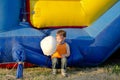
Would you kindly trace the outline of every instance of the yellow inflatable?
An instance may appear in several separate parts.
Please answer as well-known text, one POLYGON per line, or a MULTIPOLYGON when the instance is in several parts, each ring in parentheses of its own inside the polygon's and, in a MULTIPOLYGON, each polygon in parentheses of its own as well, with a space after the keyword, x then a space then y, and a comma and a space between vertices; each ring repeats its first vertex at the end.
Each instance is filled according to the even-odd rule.
POLYGON ((91 24, 97 19, 106 11, 114 4, 119 0, 30 0, 29 5, 30 3, 30 21, 32 25, 36 28, 47 28, 54 27, 52 28, 57 27, 82 27, 89 26, 91 24))

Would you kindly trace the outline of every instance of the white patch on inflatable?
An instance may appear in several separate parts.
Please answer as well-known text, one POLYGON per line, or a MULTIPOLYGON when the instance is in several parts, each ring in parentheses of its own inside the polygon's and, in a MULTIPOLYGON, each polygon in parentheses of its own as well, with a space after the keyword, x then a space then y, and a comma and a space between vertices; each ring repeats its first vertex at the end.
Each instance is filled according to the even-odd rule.
POLYGON ((57 45, 56 39, 52 36, 49 36, 45 37, 42 41, 41 39, 40 45, 42 50, 44 54, 45 55, 49 56, 53 54, 55 52, 56 48, 56 43, 57 45))

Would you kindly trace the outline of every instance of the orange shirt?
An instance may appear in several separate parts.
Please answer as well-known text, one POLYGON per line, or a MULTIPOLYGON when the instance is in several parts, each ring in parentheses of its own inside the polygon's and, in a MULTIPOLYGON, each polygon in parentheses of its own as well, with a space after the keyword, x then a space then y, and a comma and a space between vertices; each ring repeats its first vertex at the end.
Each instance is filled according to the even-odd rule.
POLYGON ((55 52, 53 53, 52 58, 62 58, 62 56, 60 55, 67 54, 67 48, 66 43, 62 44, 58 44, 55 52))

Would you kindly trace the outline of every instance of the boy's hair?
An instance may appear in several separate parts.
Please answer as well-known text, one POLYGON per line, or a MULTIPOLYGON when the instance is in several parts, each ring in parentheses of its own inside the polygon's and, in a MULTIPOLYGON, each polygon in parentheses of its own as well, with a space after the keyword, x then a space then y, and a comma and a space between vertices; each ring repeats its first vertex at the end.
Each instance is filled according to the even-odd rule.
POLYGON ((66 31, 62 30, 58 30, 57 33, 57 34, 61 36, 66 37, 66 31))

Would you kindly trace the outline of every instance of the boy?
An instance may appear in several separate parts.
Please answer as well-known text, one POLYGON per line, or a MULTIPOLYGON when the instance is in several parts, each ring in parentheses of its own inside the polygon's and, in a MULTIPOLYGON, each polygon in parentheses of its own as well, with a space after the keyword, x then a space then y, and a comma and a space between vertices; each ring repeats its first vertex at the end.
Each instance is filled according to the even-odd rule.
POLYGON ((67 77, 66 69, 67 65, 67 57, 71 56, 70 55, 70 50, 69 45, 65 42, 66 36, 66 32, 63 30, 59 30, 58 32, 57 30, 56 36, 57 46, 56 51, 52 54, 51 59, 52 57, 52 64, 53 74, 56 74, 57 71, 56 68, 57 65, 59 60, 61 61, 61 74, 65 77, 67 77))

